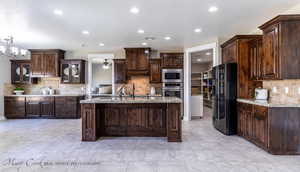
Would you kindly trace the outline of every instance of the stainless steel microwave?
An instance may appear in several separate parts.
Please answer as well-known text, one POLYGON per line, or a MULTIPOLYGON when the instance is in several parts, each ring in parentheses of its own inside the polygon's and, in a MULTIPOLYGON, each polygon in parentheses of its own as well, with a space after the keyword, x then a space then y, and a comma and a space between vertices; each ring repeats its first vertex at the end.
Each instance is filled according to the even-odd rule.
POLYGON ((163 69, 162 72, 162 82, 166 83, 171 82, 183 82, 183 70, 181 69, 163 69))

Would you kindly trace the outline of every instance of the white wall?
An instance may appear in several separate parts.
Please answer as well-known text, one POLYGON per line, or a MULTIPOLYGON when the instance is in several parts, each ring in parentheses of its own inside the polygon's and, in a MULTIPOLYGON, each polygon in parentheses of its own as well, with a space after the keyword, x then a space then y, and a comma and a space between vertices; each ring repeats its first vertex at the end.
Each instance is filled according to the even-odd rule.
POLYGON ((4 93, 3 87, 4 89, 4 83, 9 83, 10 81, 11 71, 11 67, 10 63, 9 58, 2 56, 0 56, 0 120, 6 119, 4 117, 4 96, 3 91, 4 93))

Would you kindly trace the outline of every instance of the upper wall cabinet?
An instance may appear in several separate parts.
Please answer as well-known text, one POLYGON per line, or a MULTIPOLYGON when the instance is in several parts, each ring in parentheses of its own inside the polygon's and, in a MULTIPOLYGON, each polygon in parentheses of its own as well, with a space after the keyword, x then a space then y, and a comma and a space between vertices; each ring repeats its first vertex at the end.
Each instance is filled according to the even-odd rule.
POLYGON ((162 68, 176 68, 174 69, 179 68, 183 68, 183 63, 184 53, 161 53, 160 55, 162 62, 162 68))
POLYGON ((150 83, 161 83, 161 60, 159 59, 150 59, 150 83))
POLYGON ((126 55, 127 75, 147 75, 149 72, 149 61, 151 50, 150 48, 125 48, 126 54, 126 55))
POLYGON ((32 50, 34 49, 30 50, 31 54, 31 76, 34 77, 59 77, 60 75, 60 60, 63 59, 64 59, 64 55, 65 51, 61 50, 54 49, 44 50, 32 50))
POLYGON ((126 73, 127 72, 126 65, 126 60, 124 59, 115 59, 113 60, 114 62, 114 83, 119 84, 125 84, 127 82, 126 73))
POLYGON ((84 84, 85 82, 85 61, 83 60, 61 60, 61 78, 62 78, 61 82, 65 84, 84 84))
POLYGON ((250 79, 253 80, 261 80, 262 78, 262 69, 261 71, 262 66, 263 50, 262 42, 262 38, 256 38, 258 39, 254 39, 248 42, 249 50, 250 68, 250 79))
POLYGON ((36 82, 36 80, 35 80, 30 77, 31 67, 30 67, 31 65, 30 60, 11 60, 11 83, 14 84, 28 84, 36 82))
POLYGON ((263 32, 263 48, 264 56, 262 60, 262 77, 264 80, 285 79, 300 79, 300 72, 299 68, 300 64, 300 19, 300 15, 280 15, 278 16, 259 27, 263 32))
POLYGON ((250 66, 249 62, 250 60, 249 55, 249 51, 248 42, 252 40, 261 39, 262 35, 237 35, 223 44, 221 45, 222 51, 222 59, 223 63, 237 63, 238 67, 238 82, 237 80, 238 88, 238 98, 253 98, 253 88, 258 86, 255 83, 251 81, 249 73, 250 73, 250 66))

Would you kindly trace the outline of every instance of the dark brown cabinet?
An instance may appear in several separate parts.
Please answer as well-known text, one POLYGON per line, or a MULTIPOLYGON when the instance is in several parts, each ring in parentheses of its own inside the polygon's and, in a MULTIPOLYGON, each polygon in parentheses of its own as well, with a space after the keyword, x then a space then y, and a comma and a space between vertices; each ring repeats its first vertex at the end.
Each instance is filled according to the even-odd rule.
POLYGON ((85 82, 85 60, 61 60, 61 83, 68 84, 84 84, 85 82))
POLYGON ((183 65, 184 53, 161 53, 160 55, 162 63, 162 68, 172 68, 170 69, 175 68, 175 69, 178 68, 183 68, 183 65))
POLYGON ((253 129, 252 138, 255 143, 264 147, 268 147, 268 109, 267 107, 257 106, 253 106, 253 129))
POLYGON ((32 50, 34 49, 30 50, 31 54, 31 76, 34 77, 59 77, 60 75, 60 60, 64 58, 64 54, 66 52, 62 50, 32 50))
POLYGON ((143 136, 164 137, 168 137, 168 142, 181 142, 181 121, 180 104, 136 104, 81 104, 82 123, 83 131, 83 135, 82 137, 84 141, 96 141, 97 137, 104 136, 143 136))
POLYGON ((300 118, 299 114, 300 112, 300 108, 294 107, 268 107, 255 105, 244 103, 238 103, 238 135, 244 138, 258 146, 273 154, 284 155, 291 155, 300 154, 300 118))
POLYGON ((150 83, 161 83, 161 60, 159 59, 150 59, 150 83))
POLYGON ((32 97, 26 97, 26 117, 29 118, 53 118, 55 117, 54 112, 54 97, 42 97, 34 96, 32 97))
POLYGON ((25 118, 26 111, 25 110, 25 101, 26 103, 25 97, 5 97, 4 100, 5 113, 5 117, 8 119, 21 118, 25 118))
POLYGON ((115 59, 113 60, 114 62, 114 83, 119 84, 123 84, 127 82, 127 76, 126 78, 127 71, 126 60, 124 59, 115 59))
POLYGON ((55 117, 54 108, 54 97, 44 97, 40 99, 40 116, 46 118, 53 118, 55 117))
POLYGON ((80 106, 79 102, 83 99, 83 97, 71 96, 62 96, 58 97, 55 97, 55 112, 56 118, 66 118, 71 119, 80 118, 80 106))
POLYGON ((5 110, 5 114, 6 118, 10 119, 35 118, 54 118, 75 119, 80 118, 80 106, 79 102, 85 97, 81 96, 38 96, 5 96, 4 98, 5 104, 4 108, 5 110))
POLYGON ((255 39, 248 42, 249 49, 250 67, 250 79, 253 80, 261 80, 262 73, 261 68, 262 70, 262 65, 263 51, 262 40, 261 38, 259 39, 255 39))
POLYGON ((263 48, 264 56, 262 59, 262 77, 264 80, 287 79, 300 79, 300 72, 299 68, 300 64, 300 34, 299 36, 300 28, 300 15, 280 15, 259 27, 259 28, 263 30, 263 48))
POLYGON ((263 83, 253 83, 255 82, 250 79, 250 66, 249 47, 248 42, 252 40, 261 39, 263 35, 237 35, 232 38, 223 44, 221 45, 222 51, 222 58, 223 63, 237 63, 238 69, 237 93, 237 97, 239 98, 243 98, 247 99, 249 98, 253 98, 254 92, 253 94, 253 89, 258 86, 262 84, 263 83))
POLYGON ((11 83, 14 84, 25 84, 36 83, 36 80, 31 78, 30 74, 31 72, 31 64, 30 60, 11 60, 11 83))
POLYGON ((129 76, 132 75, 147 75, 149 72, 149 61, 151 50, 150 48, 125 48, 126 55, 126 59, 127 73, 129 76))

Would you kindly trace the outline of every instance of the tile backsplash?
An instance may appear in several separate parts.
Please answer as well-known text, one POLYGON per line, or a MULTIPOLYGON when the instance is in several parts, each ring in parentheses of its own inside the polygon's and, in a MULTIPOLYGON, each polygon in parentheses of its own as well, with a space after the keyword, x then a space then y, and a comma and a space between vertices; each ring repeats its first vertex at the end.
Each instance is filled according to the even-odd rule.
POLYGON ((16 87, 20 87, 24 89, 25 90, 25 94, 40 94, 41 88, 46 87, 50 87, 56 91, 56 94, 85 94, 85 88, 86 88, 85 84, 61 84, 60 82, 60 78, 55 78, 40 78, 37 84, 29 84, 13 85, 9 83, 4 84, 4 95, 11 95, 13 91, 16 87))
POLYGON ((152 86, 153 87, 156 89, 156 94, 161 94, 161 84, 150 84, 149 76, 131 76, 131 77, 125 85, 119 84, 114 88, 116 88, 115 92, 117 95, 121 88, 125 86, 127 95, 132 93, 132 86, 134 83, 135 87, 135 95, 143 95, 150 94, 150 90, 152 86))
POLYGON ((264 81, 263 83, 263 87, 269 90, 269 98, 270 102, 274 103, 283 104, 283 103, 288 104, 299 104, 300 102, 300 80, 278 80, 274 81, 264 81))

